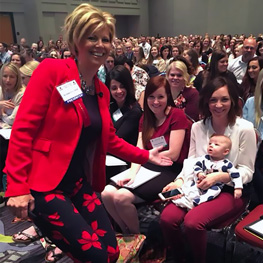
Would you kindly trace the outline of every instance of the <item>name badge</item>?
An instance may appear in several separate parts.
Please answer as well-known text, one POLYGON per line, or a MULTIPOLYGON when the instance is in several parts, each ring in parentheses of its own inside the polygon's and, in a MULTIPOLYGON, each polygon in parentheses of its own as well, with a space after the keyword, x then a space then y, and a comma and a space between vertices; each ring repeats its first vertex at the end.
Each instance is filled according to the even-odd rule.
POLYGON ((58 91, 62 98, 65 103, 69 103, 83 96, 83 92, 82 91, 75 80, 72 80, 56 87, 57 91, 58 91))
POLYGON ((115 122, 123 116, 122 111, 121 113, 120 109, 116 110, 113 114, 113 119, 115 122))
POLYGON ((167 146, 167 143, 164 137, 165 136, 161 136, 150 140, 151 144, 153 148, 158 148, 156 147, 163 146, 163 147, 167 146))

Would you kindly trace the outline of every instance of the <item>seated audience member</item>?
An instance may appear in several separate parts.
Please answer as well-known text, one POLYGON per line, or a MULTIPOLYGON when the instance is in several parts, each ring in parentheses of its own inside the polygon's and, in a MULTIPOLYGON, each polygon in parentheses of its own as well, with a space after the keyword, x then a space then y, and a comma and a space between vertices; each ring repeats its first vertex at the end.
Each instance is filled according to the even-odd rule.
POLYGON ((29 47, 24 47, 22 51, 21 49, 21 54, 24 58, 26 62, 30 61, 35 60, 34 54, 33 50, 29 47))
MULTIPOLYGON (((156 142, 162 135, 165 145, 161 151, 162 155, 170 157, 174 163, 172 167, 168 167, 158 176, 136 188, 128 190, 124 184, 133 182, 141 166, 136 164, 132 163, 130 173, 125 180, 120 181, 118 185, 113 184, 107 185, 102 193, 102 199, 107 210, 112 217, 120 227, 123 233, 139 233, 139 223, 136 208, 134 205, 138 197, 148 201, 152 201, 158 198, 158 194, 162 189, 170 180, 174 180, 181 169, 183 161, 187 155, 189 143, 189 133, 190 125, 185 115, 182 110, 173 107, 174 105, 168 81, 162 76, 156 76, 149 80, 146 87, 144 101, 144 113, 140 121, 139 136, 137 146, 143 149, 151 149, 156 147, 156 142)), ((160 169, 160 167, 156 166, 152 169, 160 169)))
POLYGON ((98 77, 102 82, 107 84, 107 81, 109 81, 109 75, 110 71, 114 68, 115 62, 115 56, 113 52, 110 52, 110 53, 103 65, 100 66, 97 73, 98 77))
POLYGON ((234 52, 235 45, 236 43, 236 39, 234 38, 233 37, 230 41, 230 45, 229 46, 226 50, 226 52, 228 56, 229 59, 234 58, 233 56, 234 52))
POLYGON ((247 68, 247 64, 250 59, 254 57, 256 49, 256 40, 253 38, 246 38, 244 41, 242 49, 242 56, 238 56, 238 57, 230 61, 228 66, 228 70, 234 73, 239 84, 241 83, 244 76, 247 68))
POLYGON ((262 56, 263 58, 263 41, 259 41, 257 45, 256 54, 258 56, 262 56))
MULTIPOLYGON (((196 158, 196 162, 191 170, 192 172, 183 176, 188 179, 184 183, 180 189, 182 194, 177 196, 172 200, 174 204, 180 207, 184 208, 191 209, 195 206, 199 205, 204 202, 210 201, 217 197, 221 192, 222 187, 223 189, 224 183, 218 182, 205 190, 199 189, 197 185, 201 183, 210 173, 219 172, 225 172, 229 173, 232 182, 234 187, 234 197, 239 199, 242 195, 242 191, 243 187, 242 180, 238 171, 233 165, 226 157, 231 149, 231 142, 230 138, 224 135, 219 135, 213 134, 210 138, 209 143, 207 147, 207 153, 201 157, 196 158)), ((189 166, 189 162, 185 161, 184 166, 186 165, 189 166)), ((185 168, 183 168, 184 173, 190 168, 185 168)), ((190 163, 190 167, 192 166, 190 163)))
POLYGON ((30 79, 32 75, 34 70, 36 69, 39 64, 39 63, 40 62, 32 60, 34 61, 30 61, 23 65, 20 69, 20 70, 22 81, 25 86, 27 86, 30 79))
POLYGON ((4 64, 10 61, 10 54, 8 52, 8 45, 6 43, 2 42, 0 42, 0 59, 2 62, 4 64))
POLYGON ((160 50, 160 54, 163 59, 164 59, 166 66, 169 64, 170 60, 171 56, 172 58, 171 46, 169 45, 163 45, 160 50))
POLYGON ((23 56, 19 53, 13 53, 11 56, 10 62, 14 63, 18 68, 19 68, 25 64, 26 62, 23 56))
POLYGON ((168 67, 166 76, 170 85, 172 96, 176 107, 184 110, 189 117, 195 121, 199 119, 198 105, 199 95, 198 91, 189 83, 189 76, 186 64, 183 62, 178 60, 172 62, 168 67))
POLYGON ((51 49, 49 52, 48 56, 49 58, 58 59, 60 58, 60 55, 58 51, 54 49, 51 49))
POLYGON ((15 119, 17 111, 23 96, 24 92, 24 87, 22 83, 21 78, 20 72, 17 66, 10 62, 3 65, 1 69, 0 78, 0 87, 1 85, 0 92, 0 128, 11 128, 15 119))
POLYGON ((141 43, 140 41, 139 47, 140 45, 143 49, 144 55, 147 60, 148 58, 150 53, 151 47, 151 45, 146 41, 146 37, 145 36, 141 36, 140 39, 141 43))
POLYGON ((211 47, 211 43, 212 43, 210 38, 211 37, 207 36, 203 39, 203 51, 202 49, 203 53, 204 53, 208 56, 210 56, 211 53, 212 55, 213 49, 211 47))
POLYGON ((253 123, 254 127, 258 130, 262 141, 263 137, 263 106, 262 108, 263 102, 263 70, 262 68, 257 79, 257 84, 256 84, 254 96, 248 98, 243 108, 243 118, 253 123))
POLYGON ((166 68, 166 64, 164 59, 160 56, 159 49, 160 48, 156 45, 153 45, 151 48, 149 56, 147 62, 147 64, 155 66, 160 72, 165 72, 166 68))
POLYGON ((198 56, 198 60, 200 65, 204 64, 205 66, 208 62, 208 55, 204 52, 203 51, 203 42, 200 40, 195 40, 194 42, 193 49, 197 52, 198 56))
POLYGON ((228 62, 228 57, 226 52, 222 50, 217 50, 212 53, 211 60, 207 69, 203 71, 200 72, 197 76, 194 81, 194 85, 196 89, 200 92, 203 87, 209 82, 213 79, 219 76, 226 78, 234 83, 237 87, 239 90, 239 86, 236 79, 235 75, 231 72, 227 70, 228 62))
POLYGON ((127 68, 122 65, 118 65, 110 72, 109 77, 110 81, 109 88, 111 94, 111 98, 110 111, 114 126, 116 130, 116 134, 121 138, 130 143, 136 145, 138 137, 138 133, 139 121, 142 114, 141 108, 135 98, 135 93, 133 81, 130 72, 127 68))
POLYGON ((67 59, 71 57, 71 53, 69 49, 68 48, 64 48, 61 53, 61 59, 67 59))
POLYGON ((124 48, 122 44, 120 44, 116 46, 115 51, 115 57, 117 57, 125 55, 124 48))
POLYGON ((183 45, 178 43, 179 44, 174 45, 172 48, 172 56, 173 58, 179 55, 182 55, 183 53, 183 45))
POLYGON ((134 47, 133 56, 133 62, 135 66, 139 66, 142 65, 147 64, 147 60, 145 58, 144 53, 142 47, 138 46, 136 46, 134 47))
POLYGON ((198 55, 196 51, 192 49, 186 49, 188 50, 184 50, 183 55, 191 64, 193 68, 194 69, 193 74, 190 79, 190 82, 193 82, 195 78, 199 73, 199 72, 203 70, 203 69, 200 65, 198 59, 198 55))
MULTIPOLYGON (((184 224, 184 228, 188 246, 193 255, 193 262, 198 262, 202 263, 206 261, 207 234, 207 229, 212 227, 216 224, 222 223, 238 214, 245 209, 248 201, 248 197, 246 192, 247 186, 245 185, 252 180, 257 149, 255 132, 252 124, 245 120, 238 117, 240 114, 241 109, 238 103, 238 94, 232 83, 227 81, 221 77, 217 77, 207 84, 201 91, 199 104, 200 112, 204 119, 193 124, 191 132, 191 138, 188 158, 195 158, 206 154, 206 147, 212 134, 226 135, 232 140, 232 146, 227 158, 233 163, 242 178, 243 186, 242 198, 235 199, 233 193, 234 189, 230 179, 230 175, 226 172, 219 172, 211 173, 198 184, 198 188, 205 190, 218 182, 225 183, 221 193, 218 197, 208 202, 205 202, 195 207, 189 211, 185 208, 178 207, 172 203, 168 204, 164 209, 161 215, 160 222, 166 243, 172 250, 176 259, 180 262, 184 262, 185 258, 185 249, 183 239, 183 233, 181 227, 182 221, 184 224)), ((187 179, 180 174, 176 180, 165 187, 164 186, 163 192, 181 187, 187 179)))
POLYGON ((134 56, 133 51, 133 45, 131 41, 127 41, 125 44, 125 49, 126 53, 125 51, 125 56, 129 59, 133 60, 133 54, 134 56))
POLYGON ((132 61, 128 59, 124 56, 119 56, 115 61, 115 65, 124 65, 130 72, 134 83, 135 91, 135 97, 143 110, 144 95, 144 91, 147 83, 149 79, 149 76, 145 70, 138 66, 134 65, 132 61))
MULTIPOLYGON (((18 68, 13 62, 8 62, 2 66, 0 73, 0 129, 5 129, 12 128, 13 123, 15 119, 16 115, 18 109, 24 93, 24 87, 22 84, 20 73, 18 68)), ((9 141, 0 136, 0 146, 1 150, 0 159, 0 189, 2 184, 2 177, 3 173, 2 171, 5 165, 5 161, 7 153, 9 141)))
POLYGON ((260 71, 263 67, 263 57, 252 57, 254 58, 250 59, 247 65, 247 69, 242 81, 241 86, 241 95, 244 102, 250 97, 254 96, 255 88, 259 74, 260 71))

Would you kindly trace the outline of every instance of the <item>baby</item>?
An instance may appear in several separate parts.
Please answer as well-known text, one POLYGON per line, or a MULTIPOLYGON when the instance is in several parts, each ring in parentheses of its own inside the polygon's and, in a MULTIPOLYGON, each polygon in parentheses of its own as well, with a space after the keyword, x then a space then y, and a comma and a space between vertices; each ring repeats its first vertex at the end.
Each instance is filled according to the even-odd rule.
POLYGON ((232 182, 234 186, 234 197, 239 199, 242 195, 242 191, 243 187, 242 180, 238 171, 230 161, 224 158, 229 152, 231 148, 231 142, 230 138, 224 135, 217 135, 215 134, 211 136, 207 150, 208 154, 198 159, 194 166, 194 180, 191 181, 189 186, 189 182, 185 183, 182 187, 183 196, 173 201, 176 205, 190 209, 197 205, 202 203, 213 199, 220 194, 221 190, 225 184, 221 183, 217 183, 206 190, 199 189, 196 185, 206 178, 208 174, 215 172, 225 172, 229 173, 232 182))

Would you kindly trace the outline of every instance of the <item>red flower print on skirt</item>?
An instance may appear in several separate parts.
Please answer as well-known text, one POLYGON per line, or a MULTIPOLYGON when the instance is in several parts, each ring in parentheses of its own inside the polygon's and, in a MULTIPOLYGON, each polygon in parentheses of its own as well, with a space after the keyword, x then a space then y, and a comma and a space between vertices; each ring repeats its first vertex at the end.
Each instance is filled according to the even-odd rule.
POLYGON ((95 221, 91 223, 91 226, 93 230, 98 236, 102 236, 103 237, 106 233, 106 231, 101 229, 98 229, 98 223, 99 222, 95 221))
POLYGON ((92 246, 99 249, 103 249, 101 248, 101 244, 98 240, 98 238, 97 234, 93 233, 91 236, 87 231, 83 231, 82 234, 82 239, 79 239, 78 241, 81 245, 82 243, 82 250, 84 251, 90 249, 92 246))
POLYGON ((48 216, 49 222, 54 225, 60 226, 64 226, 64 223, 58 219, 60 219, 60 218, 59 214, 57 212, 53 214, 48 216))
POLYGON ((61 193, 63 192, 60 192, 56 191, 58 192, 47 194, 45 196, 45 201, 48 202, 49 202, 55 198, 57 198, 61 200, 65 201, 65 198, 63 194, 61 193))
POLYGON ((91 197, 91 195, 85 194, 83 195, 83 199, 87 201, 84 201, 82 206, 87 206, 87 208, 89 212, 93 212, 96 206, 97 205, 101 205, 101 203, 99 199, 95 193, 93 193, 91 197))

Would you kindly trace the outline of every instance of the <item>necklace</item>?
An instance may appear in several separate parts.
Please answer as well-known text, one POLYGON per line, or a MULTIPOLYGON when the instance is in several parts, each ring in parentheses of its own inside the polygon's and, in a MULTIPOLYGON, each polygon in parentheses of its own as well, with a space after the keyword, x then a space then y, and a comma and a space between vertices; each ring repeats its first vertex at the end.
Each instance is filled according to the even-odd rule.
POLYGON ((95 95, 95 90, 94 81, 92 78, 92 84, 89 86, 87 86, 86 82, 83 78, 82 74, 79 71, 79 75, 81 82, 81 87, 84 92, 88 95, 95 95))

